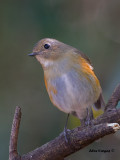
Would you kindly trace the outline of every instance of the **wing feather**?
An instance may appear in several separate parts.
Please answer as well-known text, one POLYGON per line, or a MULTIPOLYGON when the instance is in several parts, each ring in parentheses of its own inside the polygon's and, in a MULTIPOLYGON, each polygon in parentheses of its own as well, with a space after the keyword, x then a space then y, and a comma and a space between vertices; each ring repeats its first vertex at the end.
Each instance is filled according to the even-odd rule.
POLYGON ((81 55, 81 57, 85 59, 89 64, 90 65, 93 67, 91 62, 89 58, 82 52, 76 49, 74 51, 79 54, 81 55))

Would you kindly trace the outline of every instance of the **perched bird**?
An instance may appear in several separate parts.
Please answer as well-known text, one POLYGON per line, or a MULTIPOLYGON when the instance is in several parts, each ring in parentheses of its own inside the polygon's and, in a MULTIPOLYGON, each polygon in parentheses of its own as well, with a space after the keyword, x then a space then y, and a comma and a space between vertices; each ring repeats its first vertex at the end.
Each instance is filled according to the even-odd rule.
POLYGON ((87 117, 92 115, 92 109, 93 105, 96 109, 104 108, 104 101, 102 95, 102 90, 99 81, 96 76, 93 70, 93 68, 90 61, 87 56, 80 51, 73 47, 63 43, 57 40, 48 38, 47 38, 40 40, 35 46, 32 53, 28 55, 33 56, 37 57, 36 58, 40 63, 41 64, 44 71, 44 77, 45 85, 51 101, 53 104, 55 106, 62 111, 66 113, 71 114, 79 118, 80 119, 82 124, 84 125, 87 117))

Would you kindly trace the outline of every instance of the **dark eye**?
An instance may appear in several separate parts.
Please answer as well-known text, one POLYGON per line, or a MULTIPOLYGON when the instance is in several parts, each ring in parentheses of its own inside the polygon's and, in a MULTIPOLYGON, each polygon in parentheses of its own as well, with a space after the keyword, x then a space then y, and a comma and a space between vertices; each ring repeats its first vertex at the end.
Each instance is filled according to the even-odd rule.
POLYGON ((44 47, 46 49, 47 49, 51 46, 49 44, 45 44, 44 47))

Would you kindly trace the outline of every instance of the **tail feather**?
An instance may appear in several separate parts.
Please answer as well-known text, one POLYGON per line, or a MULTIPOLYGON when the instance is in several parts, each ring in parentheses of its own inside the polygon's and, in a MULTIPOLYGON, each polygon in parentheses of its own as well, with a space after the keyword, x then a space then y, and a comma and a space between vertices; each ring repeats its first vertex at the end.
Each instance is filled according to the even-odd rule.
POLYGON ((93 108, 96 110, 102 109, 103 111, 105 107, 105 103, 103 98, 102 93, 101 93, 98 99, 94 104, 93 108))

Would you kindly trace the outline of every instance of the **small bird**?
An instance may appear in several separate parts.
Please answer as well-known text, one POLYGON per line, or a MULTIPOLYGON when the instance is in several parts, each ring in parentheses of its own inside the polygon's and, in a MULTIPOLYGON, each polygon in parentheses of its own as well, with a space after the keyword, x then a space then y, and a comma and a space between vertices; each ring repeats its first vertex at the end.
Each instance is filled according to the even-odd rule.
POLYGON ((86 120, 88 116, 92 118, 92 107, 95 107, 96 109, 100 109, 104 107, 104 101, 102 95, 102 90, 99 81, 94 73, 92 65, 88 57, 80 51, 73 47, 63 43, 57 40, 49 38, 45 38, 45 39, 40 40, 35 46, 32 53, 28 55, 31 56, 35 56, 35 57, 40 63, 41 64, 44 71, 44 79, 46 88, 50 99, 54 106, 55 106, 60 110, 66 113, 71 114, 79 118, 81 122, 82 125, 85 125, 86 120))

